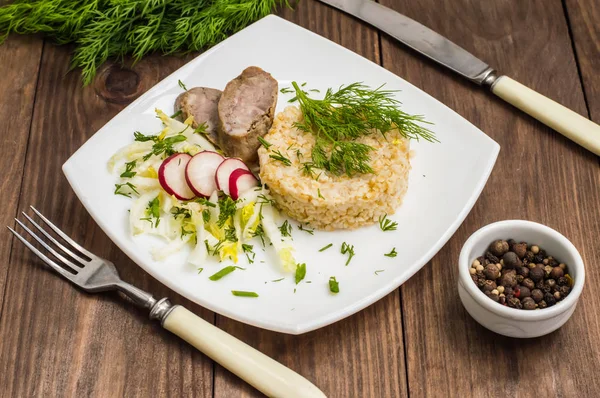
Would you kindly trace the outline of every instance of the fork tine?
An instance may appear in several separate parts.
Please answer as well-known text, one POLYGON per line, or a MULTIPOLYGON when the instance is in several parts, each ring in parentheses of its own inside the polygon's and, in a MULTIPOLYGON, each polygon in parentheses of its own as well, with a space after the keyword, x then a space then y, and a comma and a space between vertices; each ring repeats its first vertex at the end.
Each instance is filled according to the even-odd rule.
POLYGON ((74 273, 78 268, 82 268, 59 253, 34 233, 25 225, 19 220, 15 219, 16 222, 32 237, 47 250, 55 256, 64 263, 69 266, 74 273))
POLYGON ((36 209, 32 206, 29 207, 40 217, 40 219, 47 225, 58 235, 70 244, 76 249, 87 256, 91 259, 101 259, 81 246, 76 242, 68 236, 52 223, 36 209))
POLYGON ((78 255, 73 252, 68 248, 59 242, 53 237, 44 229, 39 225, 29 216, 24 212, 22 212, 23 216, 45 236, 49 240, 57 246, 63 251, 69 255, 76 260, 83 264, 85 264, 89 261, 83 259, 78 255))
POLYGON ((59 265, 49 258, 30 243, 18 233, 13 229, 11 227, 7 227, 23 244, 41 259, 45 263, 59 273, 64 277, 72 281, 76 275, 70 273, 64 269, 59 265))

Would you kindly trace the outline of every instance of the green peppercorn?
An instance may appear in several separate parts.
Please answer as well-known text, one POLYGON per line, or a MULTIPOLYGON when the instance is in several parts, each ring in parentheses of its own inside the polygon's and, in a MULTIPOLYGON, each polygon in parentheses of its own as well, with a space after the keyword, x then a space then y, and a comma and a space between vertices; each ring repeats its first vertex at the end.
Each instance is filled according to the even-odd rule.
POLYGON ((533 289, 531 292, 531 296, 533 300, 537 303, 543 300, 544 294, 540 289, 533 289))
POLYGON ((524 309, 527 310, 533 310, 536 308, 536 304, 534 300, 530 297, 525 297, 521 302, 524 309))

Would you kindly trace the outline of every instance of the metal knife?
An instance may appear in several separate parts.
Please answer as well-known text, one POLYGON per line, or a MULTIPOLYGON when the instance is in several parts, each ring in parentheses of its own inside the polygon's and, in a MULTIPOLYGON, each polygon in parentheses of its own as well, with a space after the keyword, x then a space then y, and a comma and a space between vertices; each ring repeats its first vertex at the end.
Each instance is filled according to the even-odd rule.
POLYGON ((571 110, 504 75, 500 74, 486 63, 444 37, 423 25, 405 16, 371 0, 319 0, 348 13, 372 25, 420 53, 487 89, 504 100, 594 153, 600 156, 600 126, 571 110))

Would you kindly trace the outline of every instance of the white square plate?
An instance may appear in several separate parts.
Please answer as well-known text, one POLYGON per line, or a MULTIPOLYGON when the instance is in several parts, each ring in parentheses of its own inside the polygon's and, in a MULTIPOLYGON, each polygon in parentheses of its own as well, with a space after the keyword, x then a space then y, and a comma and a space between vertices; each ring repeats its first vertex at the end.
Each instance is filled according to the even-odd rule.
MULTIPOLYGON (((63 166, 63 171, 79 199, 102 229, 133 261, 170 288, 206 308, 239 321, 279 332, 299 334, 336 322, 368 306, 397 288, 428 262, 448 240, 467 216, 486 183, 499 151, 499 145, 456 113, 425 93, 381 67, 336 44, 275 16, 268 16, 202 54, 159 83, 117 115, 87 141, 63 166), (201 274, 185 261, 187 253, 179 253, 163 262, 153 261, 149 248, 159 242, 150 237, 132 237, 129 232, 127 212, 131 199, 113 194, 116 177, 107 171, 107 160, 120 148, 132 142, 134 130, 150 133, 161 131, 160 121, 155 118, 154 108, 159 108, 168 113, 172 111, 175 98, 181 91, 177 80, 183 81, 188 87, 203 86, 223 89, 226 83, 250 65, 256 65, 271 73, 279 82, 279 88, 289 86, 291 81, 306 82, 308 87, 322 90, 359 81, 373 87, 386 83, 386 89, 401 90, 396 94, 406 112, 425 115, 441 143, 412 142, 414 152, 408 192, 401 207, 392 218, 399 226, 395 232, 383 232, 375 225, 353 231, 319 232, 310 235, 294 228, 293 236, 298 260, 307 264, 306 280, 296 287, 293 275, 284 274, 275 263, 268 246, 264 252, 258 249, 255 264, 246 265, 244 258, 239 265, 245 267, 216 282, 207 278, 227 264, 213 261, 206 264, 201 274), (346 257, 339 252, 342 241, 354 245, 356 254, 349 265, 345 267, 346 257), (260 298, 245 298, 232 296, 231 290, 256 291, 260 298), (328 281, 331 275, 339 281, 340 293, 335 296, 329 292, 328 281), (394 246, 399 254, 394 258, 384 257, 394 246), (317 251, 330 242, 334 246, 323 252, 317 251), (270 282, 284 277, 282 281, 270 282)), ((289 95, 280 94, 277 111, 288 105, 289 95)))

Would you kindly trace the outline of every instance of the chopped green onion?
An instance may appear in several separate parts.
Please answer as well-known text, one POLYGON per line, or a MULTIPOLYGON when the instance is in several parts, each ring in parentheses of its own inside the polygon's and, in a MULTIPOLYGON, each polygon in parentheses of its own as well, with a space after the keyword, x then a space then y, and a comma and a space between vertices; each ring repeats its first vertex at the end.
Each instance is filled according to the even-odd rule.
POLYGON ((208 278, 212 281, 217 281, 234 271, 236 270, 234 269, 240 269, 244 270, 243 268, 235 266, 228 266, 215 273, 208 278))
POLYGON ((397 255, 396 249, 395 247, 388 253, 384 254, 385 256, 389 257, 393 258, 391 257, 396 257, 397 255))
POLYGON ((334 245, 331 243, 327 245, 320 249, 319 252, 322 252, 328 249, 334 245))
POLYGON ((339 284, 338 282, 334 276, 331 276, 329 280, 329 286, 330 292, 335 293, 335 294, 339 293, 339 284))
POLYGON ((348 254, 348 258, 346 264, 345 263, 346 267, 348 265, 355 254, 353 245, 349 245, 345 242, 343 242, 341 248, 341 254, 348 254))
POLYGON ((295 281, 296 285, 304 279, 306 275, 306 264, 304 263, 300 264, 298 264, 296 269, 295 276, 295 281))
POLYGON ((386 271, 384 270, 376 270, 375 273, 375 275, 378 275, 380 273, 386 271))
POLYGON ((260 296, 258 294, 254 292, 244 291, 240 291, 232 290, 231 292, 234 296, 243 297, 250 297, 255 298, 260 296))

